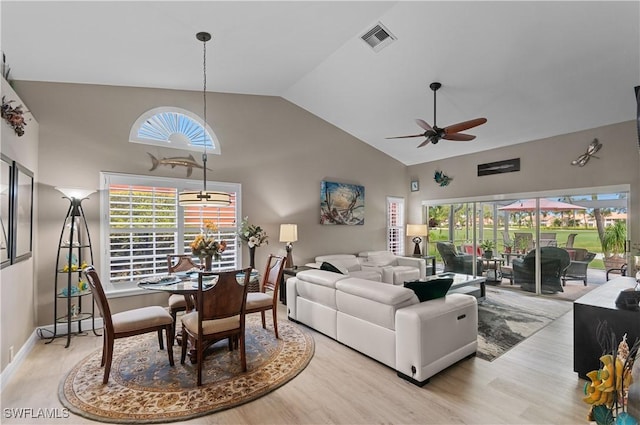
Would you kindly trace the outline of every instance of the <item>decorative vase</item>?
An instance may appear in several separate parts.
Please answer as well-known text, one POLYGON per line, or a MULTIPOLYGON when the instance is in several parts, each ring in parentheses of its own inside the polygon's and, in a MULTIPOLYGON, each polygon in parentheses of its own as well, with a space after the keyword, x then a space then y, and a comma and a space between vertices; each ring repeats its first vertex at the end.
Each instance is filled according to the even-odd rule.
POLYGON ((250 267, 253 269, 255 269, 255 252, 256 248, 255 246, 249 248, 250 260, 250 267))
POLYGON ((212 269, 212 259, 213 259, 212 255, 206 255, 203 257, 201 257, 201 264, 204 264, 204 270, 207 271, 211 271, 212 269), (204 258, 204 262, 203 260, 204 258))

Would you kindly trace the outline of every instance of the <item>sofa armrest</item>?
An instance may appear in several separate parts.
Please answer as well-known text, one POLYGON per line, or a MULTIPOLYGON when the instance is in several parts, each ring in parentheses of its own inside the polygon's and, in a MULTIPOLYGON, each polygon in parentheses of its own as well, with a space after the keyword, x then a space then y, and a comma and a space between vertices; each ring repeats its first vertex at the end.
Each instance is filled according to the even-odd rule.
POLYGON ((475 297, 465 294, 450 294, 445 297, 431 300, 396 310, 396 370, 400 376, 419 385, 424 384, 430 377, 454 363, 476 352, 477 346, 478 316, 477 301, 475 297))
POLYGON ((426 262, 423 258, 409 257, 397 257, 397 264, 401 266, 409 266, 418 268, 420 271, 420 279, 426 278, 426 262))

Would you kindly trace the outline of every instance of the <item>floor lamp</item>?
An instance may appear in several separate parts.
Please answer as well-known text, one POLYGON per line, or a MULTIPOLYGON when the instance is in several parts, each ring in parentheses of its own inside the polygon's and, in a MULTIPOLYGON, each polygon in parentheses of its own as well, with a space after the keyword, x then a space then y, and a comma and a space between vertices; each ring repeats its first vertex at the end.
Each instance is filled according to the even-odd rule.
POLYGON ((413 255, 418 257, 421 256, 420 244, 422 241, 422 236, 428 236, 428 228, 426 224, 407 224, 407 230, 406 235, 413 237, 412 241, 415 243, 413 255))
POLYGON ((286 243, 286 249, 287 255, 285 265, 286 268, 293 268, 294 266, 292 255, 292 243, 297 241, 297 224, 280 224, 280 231, 279 240, 286 243))

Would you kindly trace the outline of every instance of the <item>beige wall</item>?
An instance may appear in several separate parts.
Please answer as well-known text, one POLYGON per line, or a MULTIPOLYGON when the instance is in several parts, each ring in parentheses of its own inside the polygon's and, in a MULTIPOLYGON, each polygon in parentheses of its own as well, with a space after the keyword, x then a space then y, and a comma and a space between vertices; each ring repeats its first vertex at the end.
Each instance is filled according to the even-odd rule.
POLYGON ((407 215, 410 222, 422 218, 421 202, 427 200, 505 196, 506 200, 511 198, 507 195, 538 192, 542 194, 569 189, 585 188, 584 193, 589 193, 589 188, 630 184, 630 202, 629 229, 632 242, 640 242, 640 154, 638 148, 638 133, 634 121, 621 123, 487 151, 408 167, 408 183, 413 177, 420 180, 420 191, 409 194, 410 210, 407 215), (477 177, 477 164, 506 160, 520 157, 522 171, 477 177), (585 151, 595 137, 604 145, 594 158, 583 167, 574 166, 570 163, 585 151), (447 187, 441 187, 433 181, 435 170, 441 170, 454 179, 447 187))
MULTIPOLYGON (((0 272, 0 360, 1 370, 5 369, 10 360, 9 347, 14 347, 14 355, 18 355, 20 350, 31 335, 36 325, 36 314, 34 297, 36 292, 35 281, 35 271, 37 267, 37 255, 30 258, 4 268, 0 272)), ((0 148, 1 152, 33 172, 35 181, 39 181, 38 166, 38 149, 39 127, 38 123, 28 112, 24 114, 26 121, 24 136, 18 137, 12 127, 2 119, 1 128, 1 141, 0 148)), ((23 111, 29 111, 28 106, 2 77, 2 96, 5 96, 7 101, 14 100, 13 106, 23 105, 23 111)), ((34 213, 33 232, 35 236, 38 232, 37 197, 37 187, 34 196, 34 213)), ((36 250, 38 241, 36 236, 33 240, 33 245, 36 250)))
MULTIPOLYGON (((288 222, 297 223, 299 240, 294 245, 295 264, 304 264, 317 255, 331 253, 346 253, 385 248, 385 196, 406 196, 406 166, 287 101, 276 97, 211 93, 208 97, 208 121, 221 142, 222 156, 208 155, 209 180, 242 183, 243 215, 265 228, 270 236, 270 244, 257 250, 256 263, 261 269, 269 252, 284 254, 284 245, 278 242, 279 224, 288 222), (319 224, 320 183, 323 179, 365 185, 365 224, 361 226, 323 226, 319 224)), ((202 109, 202 93, 184 91, 30 82, 16 82, 16 88, 40 122, 40 197, 41 201, 37 283, 38 325, 52 324, 53 283, 52 276, 60 228, 68 204, 53 187, 64 186, 99 187, 99 172, 104 171, 185 178, 186 169, 161 167, 150 173, 151 162, 146 152, 162 157, 181 156, 189 152, 128 143, 130 127, 142 113, 159 106, 175 106, 199 113, 202 109)), ((99 247, 99 198, 95 194, 82 204, 89 219, 93 246, 99 247)), ((132 300, 113 299, 115 310, 131 306, 132 300)), ((193 179, 203 175, 194 170, 193 179)), ((248 264, 248 250, 244 262, 248 264)), ((148 297, 136 297, 143 301, 148 297)))

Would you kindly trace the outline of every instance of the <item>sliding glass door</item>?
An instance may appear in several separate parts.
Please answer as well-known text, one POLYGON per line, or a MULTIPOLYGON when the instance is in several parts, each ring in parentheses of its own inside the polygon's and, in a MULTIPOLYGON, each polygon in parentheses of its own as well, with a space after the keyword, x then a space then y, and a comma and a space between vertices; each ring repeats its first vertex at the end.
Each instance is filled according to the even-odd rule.
POLYGON ((437 248, 437 242, 453 243, 458 253, 479 257, 477 275, 483 275, 499 284, 514 284, 532 292, 561 292, 566 281, 576 280, 588 285, 589 270, 615 270, 628 261, 629 242, 627 234, 628 190, 612 190, 601 189, 592 191, 570 191, 548 195, 503 197, 499 200, 486 199, 433 202, 423 202, 425 216, 429 226, 428 254, 436 256, 439 265, 438 270, 444 270, 444 260, 437 248))

